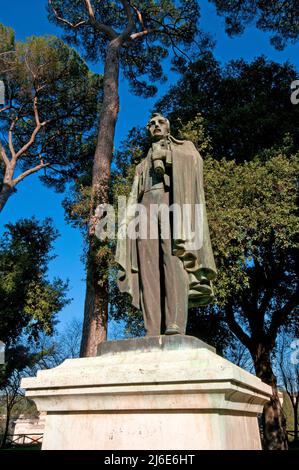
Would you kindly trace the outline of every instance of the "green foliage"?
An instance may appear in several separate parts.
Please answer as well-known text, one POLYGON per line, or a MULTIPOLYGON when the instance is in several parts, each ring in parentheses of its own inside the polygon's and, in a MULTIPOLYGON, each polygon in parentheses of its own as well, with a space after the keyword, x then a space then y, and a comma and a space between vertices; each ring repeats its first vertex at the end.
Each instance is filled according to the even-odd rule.
MULTIPOLYGON (((12 410, 11 416, 12 418, 16 418, 22 415, 29 418, 36 417, 38 416, 38 411, 34 402, 24 397, 23 398, 23 399, 16 403, 12 410)), ((0 398, 0 415, 4 415, 6 413, 5 400, 0 398)), ((0 428, 0 436, 1 434, 1 426, 0 428)))
POLYGON ((218 15, 225 16, 226 28, 226 32, 230 35, 234 35, 242 33, 246 26, 255 22, 257 28, 272 33, 271 43, 278 49, 282 50, 288 42, 294 43, 298 40, 299 32, 299 18, 298 5, 296 0, 287 1, 279 0, 208 0, 216 5, 218 15))
POLYGON ((14 32, 12 28, 5 27, 4 25, 0 24, 0 37, 1 49, 0 62, 1 66, 3 64, 2 60, 4 55, 14 50, 15 45, 15 41, 14 32))
POLYGON ((178 136, 181 139, 189 140, 193 142, 200 153, 202 155, 210 154, 212 150, 211 142, 211 138, 207 137, 205 127, 205 123, 204 119, 199 112, 195 117, 193 121, 190 121, 184 125, 178 118, 178 122, 180 126, 178 136))
POLYGON ((58 235, 50 220, 46 219, 43 223, 38 223, 34 218, 21 220, 15 224, 6 224, 7 231, 0 238, 0 337, 8 346, 15 343, 23 334, 29 341, 33 340, 37 341, 41 332, 52 333, 56 321, 55 316, 68 301, 66 297, 67 284, 60 279, 55 279, 51 282, 47 279, 48 263, 53 257, 50 253, 54 242, 58 235))
POLYGON ((13 377, 14 373, 18 373, 22 371, 28 367, 32 367, 40 358, 40 353, 38 354, 30 352, 28 347, 21 344, 18 344, 11 347, 7 347, 5 353, 5 365, 3 366, 1 380, 0 385, 0 389, 10 385, 10 379, 13 377))
POLYGON ((67 284, 60 279, 54 279, 51 283, 47 278, 48 264, 53 257, 51 254, 52 246, 58 235, 57 231, 53 227, 50 219, 46 219, 43 223, 39 223, 34 218, 21 220, 14 224, 6 224, 6 231, 0 239, 0 338, 6 344, 5 355, 5 364, 0 366, 0 385, 2 400, 6 417, 6 425, 4 426, 1 446, 4 446, 10 417, 18 412, 18 405, 24 401, 20 383, 22 376, 26 375, 26 370, 31 376, 34 368, 38 368, 49 351, 38 344, 43 334, 52 336, 54 329, 57 313, 69 302, 66 298, 67 284))
MULTIPOLYGON (((20 384, 22 377, 30 377, 35 376, 38 370, 56 367, 62 363, 65 359, 79 357, 80 341, 82 326, 81 322, 74 320, 67 325, 62 333, 51 338, 46 334, 41 334, 38 343, 30 346, 19 343, 6 349, 6 353, 5 358, 6 362, 4 366, 0 366, 0 415, 5 415, 8 422, 11 418, 20 416, 20 414, 31 417, 39 415, 34 402, 24 397, 24 391, 21 389, 20 384)), ((0 422, 0 443, 2 438, 5 439, 5 421, 0 422)))
MULTIPOLYGON (((287 133, 293 139, 293 147, 292 152, 299 148, 297 125, 299 117, 299 107, 292 105, 290 98, 291 92, 290 88, 291 82, 297 78, 297 73, 293 66, 287 63, 282 65, 268 60, 264 57, 259 57, 251 63, 246 63, 243 59, 231 61, 223 68, 210 53, 206 53, 203 58, 190 65, 179 81, 157 104, 156 108, 169 118, 174 135, 178 135, 184 125, 190 126, 190 122, 195 123, 196 116, 200 113, 204 119, 204 127, 212 149, 212 155, 219 160, 224 156, 228 159, 235 159, 239 162, 252 159, 258 154, 275 146, 281 146, 287 133)), ((193 139, 197 140, 196 136, 189 136, 193 139)))
MULTIPOLYGON (((283 410, 285 414, 286 418, 287 425, 287 430, 294 431, 294 411, 292 406, 291 401, 287 393, 283 391, 283 410)), ((289 435, 289 440, 293 442, 293 436, 289 435)), ((298 421, 299 419, 299 410, 298 412, 298 421)))
MULTIPOLYGON (((132 33, 125 41, 120 51, 120 62, 124 76, 128 79, 133 92, 139 95, 150 96, 156 94, 157 88, 153 83, 158 81, 162 82, 166 80, 161 63, 169 54, 170 49, 174 54, 174 63, 180 63, 185 61, 184 56, 185 51, 191 48, 198 31, 198 24, 200 13, 198 2, 194 0, 185 0, 173 1, 169 0, 124 2, 104 0, 91 3, 94 9, 94 17, 98 24, 106 25, 114 32, 115 36, 126 30, 128 23, 128 17, 122 4, 127 3, 134 22, 134 27, 132 33), (134 40, 131 36, 145 31, 149 33, 134 40), (150 84, 146 82, 145 77, 148 77, 150 84)), ((66 32, 64 38, 68 42, 77 46, 84 52, 86 58, 93 61, 105 60, 106 49, 111 38, 100 29, 94 26, 89 16, 84 2, 80 0, 53 0, 48 8, 50 21, 62 26, 66 32), (71 29, 70 24, 76 25, 83 21, 84 25, 71 29), (63 23, 57 19, 57 15, 67 21, 63 23)), ((203 43, 207 42, 206 38, 202 37, 203 43)))
MULTIPOLYGON (((48 165, 42 178, 44 182, 54 185, 58 190, 62 190, 65 182, 76 177, 81 168, 91 156, 92 152, 89 142, 89 135, 95 131, 98 120, 99 104, 101 98, 102 82, 101 77, 90 72, 86 64, 76 52, 59 39, 51 36, 46 37, 32 37, 23 42, 15 42, 13 54, 2 54, 8 47, 6 43, 0 43, 0 59, 1 63, 0 76, 6 86, 7 110, 0 113, 0 139, 8 155, 12 154, 7 142, 7 136, 9 128, 13 128, 12 141, 16 152, 20 151, 31 139, 39 121, 41 126, 30 145, 20 155, 18 160, 19 168, 23 171, 33 168, 43 162, 48 165), (36 113, 33 107, 36 103, 36 113)), ((0 34, 12 35, 11 29, 1 26, 0 34)))
POLYGON ((18 416, 22 411, 36 415, 37 412, 35 404, 24 398, 24 392, 20 387, 22 377, 35 375, 36 369, 40 368, 42 359, 47 355, 47 351, 41 349, 38 351, 31 350, 30 346, 19 343, 6 348, 5 364, 0 367, 0 411, 5 418, 0 425, 0 448, 5 447, 7 434, 14 431, 10 429, 11 423, 10 421, 13 416, 18 416))
POLYGON ((297 201, 296 187, 299 161, 298 154, 288 158, 284 155, 273 152, 272 158, 264 163, 257 160, 239 165, 232 161, 223 160, 217 161, 210 158, 205 161, 205 176, 206 194, 210 228, 218 272, 218 276, 215 285, 218 306, 225 306, 228 301, 241 302, 245 301, 252 302, 251 316, 258 315, 259 305, 268 290, 272 291, 264 312, 266 324, 271 320, 271 313, 276 308, 282 307, 294 291, 296 284, 295 250, 297 250, 296 236, 298 232, 297 201))

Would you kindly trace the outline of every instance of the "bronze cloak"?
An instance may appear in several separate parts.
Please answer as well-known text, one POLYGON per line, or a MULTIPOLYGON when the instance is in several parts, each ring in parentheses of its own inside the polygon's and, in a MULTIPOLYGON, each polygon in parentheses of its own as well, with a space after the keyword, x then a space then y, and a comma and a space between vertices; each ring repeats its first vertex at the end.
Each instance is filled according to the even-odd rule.
MULTIPOLYGON (((175 230, 175 238, 172 233, 173 245, 173 254, 179 257, 182 261, 189 277, 189 286, 188 303, 190 307, 206 305, 212 302, 214 295, 211 281, 215 278, 217 273, 211 244, 205 202, 203 182, 203 160, 191 141, 178 141, 169 135, 169 141, 172 154, 172 202, 181 206, 188 204, 192 207, 201 207, 201 229, 202 243, 200 249, 188 249, 189 244, 181 222, 175 230)), ((136 218, 136 205, 141 200, 144 189, 145 174, 148 169, 150 159, 148 155, 136 168, 132 189, 127 204, 127 211, 119 227, 115 260, 121 266, 118 275, 118 284, 120 291, 128 293, 132 299, 132 305, 140 310, 140 298, 142 294, 139 277, 137 247, 136 239, 132 239, 127 236, 128 225, 136 218)), ((191 210, 191 226, 196 231, 195 211, 191 210)))

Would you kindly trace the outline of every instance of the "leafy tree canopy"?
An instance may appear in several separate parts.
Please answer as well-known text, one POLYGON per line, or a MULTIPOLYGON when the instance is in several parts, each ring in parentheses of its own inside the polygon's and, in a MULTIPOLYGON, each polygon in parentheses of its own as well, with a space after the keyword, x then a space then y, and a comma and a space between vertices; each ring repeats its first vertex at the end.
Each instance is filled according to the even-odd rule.
MULTIPOLYGON (((179 133, 181 128, 194 120, 199 112, 204 119, 206 132, 213 150, 212 155, 219 160, 223 157, 240 161, 250 160, 266 149, 282 145, 284 137, 288 133, 292 138, 294 145, 293 150, 299 149, 299 142, 297 124, 299 117, 299 107, 292 104, 290 99, 291 91, 290 86, 292 81, 297 78, 297 73, 293 66, 288 63, 282 65, 268 60, 262 56, 249 63, 242 59, 230 61, 223 69, 219 63, 209 52, 202 59, 195 62, 189 67, 177 84, 157 103, 156 108, 163 112, 170 120, 173 134, 179 133)), ((201 149, 203 153, 207 153, 205 149, 201 149)))
POLYGON ((34 218, 21 220, 15 224, 6 224, 6 231, 0 239, 0 338, 8 346, 20 340, 21 335, 29 341, 37 341, 41 332, 52 334, 57 314, 68 301, 66 297, 67 283, 58 278, 50 282, 47 277, 48 263, 53 257, 51 253, 53 243, 58 235, 49 218, 39 224, 34 218))
POLYGON ((92 61, 105 60, 107 46, 110 41, 122 35, 126 37, 120 52, 120 62, 124 76, 128 79, 133 92, 139 95, 150 96, 154 95, 157 89, 153 82, 166 80, 161 61, 169 56, 169 51, 173 51, 173 63, 178 65, 185 62, 187 50, 194 46, 196 37, 198 47, 206 47, 210 43, 208 37, 198 31, 198 25, 200 14, 200 10, 197 0, 185 0, 173 1, 169 0, 149 1, 138 0, 133 2, 123 0, 113 1, 66 0, 49 0, 48 12, 50 20, 62 26, 66 31, 64 39, 70 43, 78 46, 84 53, 85 57, 92 61), (149 77, 150 85, 146 82, 145 77, 149 77))
POLYGON ((3 61, 6 54, 11 54, 14 49, 15 45, 15 41, 14 32, 12 28, 5 27, 4 25, 0 24, 0 29, 1 49, 1 56, 0 54, 1 66, 5 62, 1 62, 3 61))
POLYGON ((218 272, 215 288, 217 303, 213 308, 214 312, 223 315, 231 330, 249 350, 253 359, 257 375, 271 385, 275 384, 270 362, 270 354, 273 350, 281 327, 289 328, 299 321, 295 309, 298 302, 298 247, 297 182, 299 155, 288 156, 274 149, 269 155, 265 163, 258 160, 238 165, 233 161, 207 159, 205 163, 205 176, 208 211, 211 233, 218 272))
POLYGON ((226 27, 226 31, 229 35, 242 34, 246 26, 254 23, 258 29, 272 33, 271 42, 277 49, 282 50, 288 42, 294 43, 298 40, 299 32, 299 17, 298 2, 294 0, 208 0, 215 4, 218 14, 225 17, 226 27))
POLYGON ((9 182, 13 187, 24 177, 44 168, 45 173, 42 178, 45 182, 55 184, 57 189, 63 189, 63 184, 71 178, 76 177, 81 165, 91 155, 87 137, 95 131, 97 125, 102 81, 100 76, 90 72, 86 64, 76 52, 59 39, 54 37, 31 37, 25 42, 14 42, 12 29, 0 25, 0 37, 5 39, 0 45, 0 78, 4 81, 6 88, 6 104, 0 111, 0 139, 2 147, 2 173, 3 171, 3 159, 7 170, 6 176, 15 171, 16 165, 22 173, 9 182))

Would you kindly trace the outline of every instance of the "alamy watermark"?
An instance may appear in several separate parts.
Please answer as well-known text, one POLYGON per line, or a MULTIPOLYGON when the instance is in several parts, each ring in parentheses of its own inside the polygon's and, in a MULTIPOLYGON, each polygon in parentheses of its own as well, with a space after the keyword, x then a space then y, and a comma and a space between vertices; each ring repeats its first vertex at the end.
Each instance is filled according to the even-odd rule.
POLYGON ((0 82, 0 105, 4 105, 5 103, 5 86, 3 81, 1 79, 0 82))
POLYGON ((294 365, 298 365, 299 363, 299 338, 298 338, 293 341, 292 342, 290 346, 293 351, 292 352, 290 356, 290 362, 294 365))
POLYGON ((0 340, 0 365, 3 365, 5 362, 5 343, 0 340))
POLYGON ((293 91, 291 95, 291 101, 293 105, 295 105, 299 104, 299 80, 296 80, 291 83, 291 88, 293 91))
POLYGON ((129 239, 133 240, 140 239, 170 239, 182 241, 186 250, 199 250, 203 244, 203 234, 204 204, 159 204, 153 203, 146 206, 139 203, 127 203, 127 198, 123 196, 118 196, 117 217, 113 206, 109 204, 103 204, 98 206, 95 213, 95 234, 100 240, 115 239, 122 240, 129 239))

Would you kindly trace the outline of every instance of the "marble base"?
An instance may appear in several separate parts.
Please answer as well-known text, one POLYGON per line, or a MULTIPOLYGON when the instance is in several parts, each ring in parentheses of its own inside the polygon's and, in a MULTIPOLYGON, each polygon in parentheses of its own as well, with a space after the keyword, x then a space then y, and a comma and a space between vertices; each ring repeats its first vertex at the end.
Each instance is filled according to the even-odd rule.
POLYGON ((54 369, 39 371, 36 378, 24 378, 21 386, 26 389, 26 396, 34 400, 39 410, 47 412, 42 449, 166 450, 235 449, 261 449, 257 417, 271 394, 271 388, 256 377, 217 355, 211 347, 193 337, 176 335, 107 342, 101 344, 98 351, 99 356, 92 358, 70 359, 54 369))

